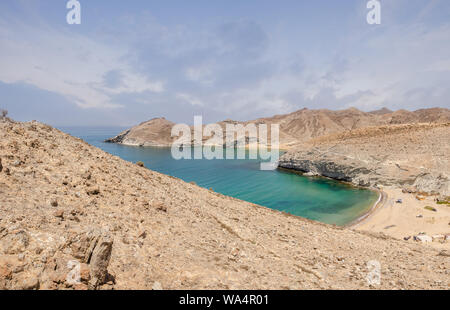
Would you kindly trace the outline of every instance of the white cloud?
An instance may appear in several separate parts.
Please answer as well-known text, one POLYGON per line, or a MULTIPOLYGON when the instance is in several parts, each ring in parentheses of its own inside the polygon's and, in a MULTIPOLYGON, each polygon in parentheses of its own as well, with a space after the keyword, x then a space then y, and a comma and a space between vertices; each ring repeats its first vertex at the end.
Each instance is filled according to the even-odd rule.
POLYGON ((127 52, 126 47, 113 47, 105 45, 85 36, 62 29, 57 29, 44 26, 35 27, 19 22, 9 23, 0 23, 0 81, 7 83, 25 82, 33 85, 41 89, 61 94, 82 108, 116 108, 122 106, 111 102, 112 96, 117 94, 149 91, 154 92, 164 92, 164 83, 160 81, 148 81, 146 77, 135 72, 123 59, 127 52), (102 85, 104 75, 113 69, 123 72, 125 82, 120 87, 112 89, 102 85))
POLYGON ((192 105, 193 106, 204 106, 204 104, 202 101, 195 97, 191 95, 183 93, 179 93, 181 94, 177 94, 177 98, 192 105))

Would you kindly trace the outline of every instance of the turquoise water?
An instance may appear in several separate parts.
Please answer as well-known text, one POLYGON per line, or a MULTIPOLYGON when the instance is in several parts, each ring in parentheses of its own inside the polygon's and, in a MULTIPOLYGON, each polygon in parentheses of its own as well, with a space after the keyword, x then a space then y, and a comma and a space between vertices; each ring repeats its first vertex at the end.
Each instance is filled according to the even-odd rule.
POLYGON ((182 179, 188 182, 193 181, 200 186, 212 189, 217 192, 267 207, 329 224, 344 225, 364 214, 378 198, 376 192, 355 188, 345 184, 324 178, 317 178, 305 177, 298 174, 280 170, 270 171, 260 171, 260 160, 174 160, 171 156, 170 148, 136 147, 131 147, 114 144, 104 143, 105 139, 117 135, 123 128, 62 128, 60 129, 110 153, 132 162, 142 161, 150 169, 182 179))

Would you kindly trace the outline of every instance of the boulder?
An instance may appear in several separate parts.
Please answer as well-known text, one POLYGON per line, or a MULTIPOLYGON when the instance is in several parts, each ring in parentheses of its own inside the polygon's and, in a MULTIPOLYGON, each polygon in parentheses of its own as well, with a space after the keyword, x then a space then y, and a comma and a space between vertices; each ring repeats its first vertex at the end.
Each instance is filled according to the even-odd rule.
POLYGON ((92 256, 90 262, 90 277, 89 286, 91 289, 95 289, 99 286, 107 282, 108 278, 108 273, 107 268, 109 264, 111 256, 113 241, 112 237, 108 234, 103 234, 99 239, 93 251, 92 256))

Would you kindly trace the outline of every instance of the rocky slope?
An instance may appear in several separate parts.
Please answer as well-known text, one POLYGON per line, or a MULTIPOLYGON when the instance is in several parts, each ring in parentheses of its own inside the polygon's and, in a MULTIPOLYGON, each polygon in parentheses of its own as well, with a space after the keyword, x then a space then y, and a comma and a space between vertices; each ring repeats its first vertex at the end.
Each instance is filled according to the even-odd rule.
POLYGON ((4 121, 0 123, 0 269, 0 289, 278 289, 357 289, 370 288, 393 289, 448 289, 450 284, 450 258, 448 252, 387 237, 319 224, 227 197, 152 171, 117 158, 48 126, 38 123, 15 123, 4 121), (367 279, 371 270, 366 263, 375 260, 381 264, 381 283, 369 286, 367 279), (74 283, 78 272, 79 265, 80 282, 74 283))
MULTIPOLYGON (((380 110, 371 112, 362 112, 355 108, 351 108, 346 110, 334 111, 324 109, 318 110, 303 109, 289 114, 281 115, 244 122, 229 120, 217 123, 225 130, 227 124, 241 124, 245 126, 249 124, 267 124, 269 129, 271 124, 280 124, 280 143, 283 148, 289 148, 296 143, 303 142, 320 136, 342 132, 372 126, 415 123, 435 123, 450 122, 450 110, 441 108, 423 109, 412 112, 404 110, 400 110, 394 112, 384 108, 380 110)), ((170 146, 174 140, 171 136, 171 130, 174 123, 166 120, 158 118, 143 123, 123 132, 119 136, 109 139, 108 142, 119 143, 127 145, 140 146, 170 146)), ((247 144, 253 141, 260 142, 257 138, 253 139, 246 134, 246 140, 247 144)), ((192 122, 192 120, 186 120, 186 122, 192 122)), ((204 142, 209 138, 206 136, 204 142)))
POLYGON ((171 131, 175 123, 169 121, 163 118, 156 118, 145 122, 144 122, 136 126, 121 133, 117 136, 106 141, 112 143, 117 143, 132 146, 166 146, 171 145, 174 139, 171 136, 171 131))
POLYGON ((292 169, 354 183, 363 186, 392 186, 404 187, 409 190, 441 195, 450 196, 450 123, 435 124, 414 124, 371 127, 314 139, 304 144, 294 147, 280 159, 280 167, 292 169))

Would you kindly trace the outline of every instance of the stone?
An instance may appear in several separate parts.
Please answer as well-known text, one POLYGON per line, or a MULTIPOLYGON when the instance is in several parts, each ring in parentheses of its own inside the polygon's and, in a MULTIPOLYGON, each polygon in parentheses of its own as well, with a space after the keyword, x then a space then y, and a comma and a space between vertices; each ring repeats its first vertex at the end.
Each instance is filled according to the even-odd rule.
POLYGON ((145 239, 147 235, 147 232, 146 231, 142 231, 139 235, 138 238, 140 238, 145 239))
POLYGON ((52 207, 57 207, 58 206, 58 202, 56 198, 55 198, 51 200, 50 203, 52 207))
POLYGON ((90 188, 92 189, 88 189, 86 192, 87 194, 91 196, 100 194, 100 189, 98 188, 90 188))
POLYGON ((438 255, 441 256, 446 257, 450 257, 450 253, 448 252, 446 251, 448 250, 441 250, 438 255))
POLYGON ((5 254, 13 255, 23 253, 27 248, 29 246, 30 240, 29 234, 25 231, 21 230, 22 231, 18 231, 11 233, 10 233, 5 237, 0 240, 0 250, 2 249, 5 254))
POLYGON ((86 171, 86 172, 82 174, 82 178, 88 180, 90 180, 92 176, 90 172, 88 171, 86 171))
POLYGON ((90 266, 88 264, 82 263, 80 267, 80 278, 81 282, 86 283, 88 283, 90 279, 90 266))
POLYGON ((157 204, 156 205, 156 209, 163 212, 167 212, 167 208, 163 203, 159 203, 157 204))
POLYGON ((113 238, 109 235, 105 234, 100 237, 93 251, 92 256, 90 262, 90 279, 89 284, 90 288, 95 289, 99 286, 107 282, 108 276, 108 271, 107 269, 110 261, 113 243, 113 238))
POLYGON ((94 250, 101 236, 101 232, 99 230, 91 228, 90 230, 84 233, 76 233, 71 239, 69 243, 71 248, 72 254, 75 258, 80 259, 82 263, 89 263, 91 259, 94 250))
POLYGON ((64 211, 62 210, 58 210, 56 211, 55 211, 53 215, 58 218, 59 218, 63 219, 64 217, 64 211))
POLYGON ((24 290, 32 290, 39 289, 40 284, 38 275, 36 274, 29 274, 31 275, 27 275, 27 277, 21 281, 21 289, 24 290))
POLYGON ((11 280, 12 278, 12 270, 5 265, 0 265, 0 281, 3 280, 11 280))

